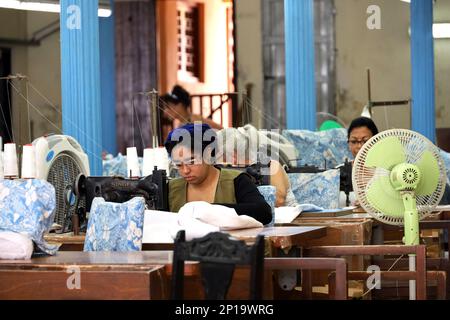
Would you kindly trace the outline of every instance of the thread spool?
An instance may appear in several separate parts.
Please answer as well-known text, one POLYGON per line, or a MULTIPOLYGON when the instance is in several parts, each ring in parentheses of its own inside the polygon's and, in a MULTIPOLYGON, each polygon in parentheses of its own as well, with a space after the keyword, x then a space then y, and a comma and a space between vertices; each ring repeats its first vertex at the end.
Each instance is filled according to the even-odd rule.
POLYGON ((28 144, 23 146, 22 157, 22 164, 21 177, 24 179, 32 179, 36 178, 36 170, 35 151, 34 147, 32 144, 28 144))
POLYGON ((151 175, 155 166, 159 169, 167 170, 165 171, 169 173, 169 160, 166 149, 162 147, 156 148, 148 148, 144 149, 143 166, 143 176, 151 175))
POLYGON ((16 144, 14 143, 6 143, 4 147, 5 148, 4 153, 4 177, 9 179, 13 179, 18 177, 18 165, 17 161, 16 144))
POLYGON ((45 165, 46 161, 45 159, 49 148, 47 139, 44 137, 40 137, 35 143, 35 150, 36 172, 36 178, 41 179, 46 179, 45 172, 45 165))
POLYGON ((141 176, 140 173, 139 163, 138 158, 137 151, 136 147, 128 147, 127 150, 127 173, 129 178, 138 178, 141 176))

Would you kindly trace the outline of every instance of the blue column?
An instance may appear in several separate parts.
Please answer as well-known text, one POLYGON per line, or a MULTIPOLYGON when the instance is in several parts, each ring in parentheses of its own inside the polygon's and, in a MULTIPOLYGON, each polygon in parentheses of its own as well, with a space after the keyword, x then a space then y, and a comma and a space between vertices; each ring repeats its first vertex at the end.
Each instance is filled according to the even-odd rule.
POLYGON ((299 129, 316 130, 316 116, 315 81, 314 42, 314 23, 313 0, 284 0, 285 26, 286 80, 286 107, 287 129, 299 129))
POLYGON ((411 35, 411 61, 412 69, 411 73, 412 77, 412 130, 419 132, 434 142, 436 141, 435 118, 435 95, 434 72, 434 54, 432 28, 433 22, 433 0, 412 0, 410 5, 411 35))
POLYGON ((102 171, 102 164, 101 155, 102 151, 101 126, 100 81, 99 50, 99 32, 98 1, 86 0, 61 0, 60 28, 61 32, 61 70, 62 92, 62 122, 64 134, 72 136, 80 143, 89 158, 91 175, 100 175, 102 171))
POLYGON ((116 134, 116 121, 115 76, 115 55, 114 32, 114 9, 113 0, 110 0, 110 5, 112 12, 111 17, 103 17, 99 18, 100 52, 100 75, 101 97, 101 103, 102 139, 104 150, 116 156, 117 151, 116 134))

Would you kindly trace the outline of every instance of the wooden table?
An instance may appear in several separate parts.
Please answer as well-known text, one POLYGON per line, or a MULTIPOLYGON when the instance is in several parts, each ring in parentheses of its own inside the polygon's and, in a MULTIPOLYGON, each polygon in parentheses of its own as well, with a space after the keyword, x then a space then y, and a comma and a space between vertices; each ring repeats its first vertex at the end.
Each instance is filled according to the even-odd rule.
MULTIPOLYGON (((318 226, 299 226, 281 227, 275 226, 277 227, 255 228, 229 231, 230 235, 234 237, 245 241, 250 244, 254 241, 259 234, 264 235, 271 243, 275 248, 288 249, 293 246, 303 247, 310 239, 317 239, 326 236, 327 232, 326 227, 318 226)), ((60 251, 83 251, 85 235, 79 235, 75 236, 72 234, 48 234, 44 237, 47 242, 61 244, 60 251)), ((142 250, 169 250, 173 249, 173 243, 143 243, 142 250)))
MULTIPOLYGON (((154 252, 134 252, 130 253, 108 252, 59 252, 54 256, 46 256, 33 258, 29 260, 0 260, 0 299, 135 299, 167 299, 169 295, 169 290, 166 266, 171 265, 172 261, 172 252, 154 252)), ((195 272, 194 265, 186 264, 188 272, 195 272)))
MULTIPOLYGON (((54 256, 36 257, 29 260, 0 260, 0 299, 19 299, 42 300, 65 299, 84 299, 88 300, 107 299, 170 299, 170 279, 172 272, 173 251, 110 252, 95 252, 61 251, 54 256)), ((200 278, 200 263, 187 261, 185 265, 185 298, 190 300, 203 299, 203 290, 200 278)), ((228 295, 228 299, 249 299, 249 267, 236 267, 228 295)), ((263 299, 274 299, 272 276, 271 272, 265 272, 263 299)))

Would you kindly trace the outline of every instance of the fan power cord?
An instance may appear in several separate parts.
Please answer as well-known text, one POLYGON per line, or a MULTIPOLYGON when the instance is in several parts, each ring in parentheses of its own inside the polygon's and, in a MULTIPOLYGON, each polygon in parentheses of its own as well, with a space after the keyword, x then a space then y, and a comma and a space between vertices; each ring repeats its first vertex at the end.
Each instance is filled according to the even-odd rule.
MULTIPOLYGON (((365 297, 366 295, 374 289, 381 280, 377 280, 377 282, 372 286, 374 287, 370 288, 365 292, 361 295, 361 298, 365 297)), ((391 271, 394 266, 404 257, 404 254, 403 254, 398 258, 397 258, 387 271, 391 271)))

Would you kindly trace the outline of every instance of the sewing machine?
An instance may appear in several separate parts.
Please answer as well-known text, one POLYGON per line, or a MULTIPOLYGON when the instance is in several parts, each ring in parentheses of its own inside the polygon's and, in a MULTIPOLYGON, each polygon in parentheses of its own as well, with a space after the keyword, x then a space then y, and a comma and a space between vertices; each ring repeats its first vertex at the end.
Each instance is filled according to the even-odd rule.
POLYGON ((101 197, 110 202, 123 203, 135 197, 144 197, 147 209, 168 211, 168 186, 166 172, 165 170, 159 170, 155 167, 151 175, 138 179, 129 179, 119 176, 108 177, 104 176, 93 176, 87 177, 81 173, 76 179, 73 186, 73 192, 76 197, 75 214, 71 216, 74 234, 79 232, 80 223, 86 225, 86 213, 90 212, 93 199, 96 197, 101 197))
POLYGON ((256 163, 251 165, 245 166, 236 166, 229 164, 223 164, 217 165, 218 167, 232 169, 241 171, 245 172, 250 175, 254 183, 258 186, 265 185, 269 185, 270 183, 269 165, 267 164, 263 164, 259 162, 256 163), (266 172, 262 171, 264 170, 268 170, 266 172))

